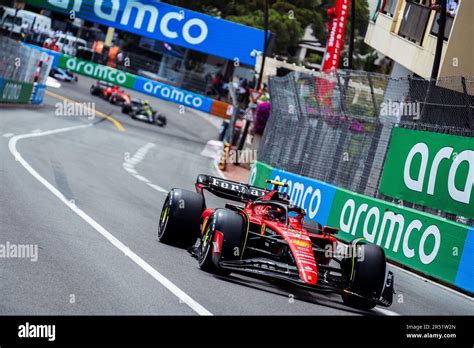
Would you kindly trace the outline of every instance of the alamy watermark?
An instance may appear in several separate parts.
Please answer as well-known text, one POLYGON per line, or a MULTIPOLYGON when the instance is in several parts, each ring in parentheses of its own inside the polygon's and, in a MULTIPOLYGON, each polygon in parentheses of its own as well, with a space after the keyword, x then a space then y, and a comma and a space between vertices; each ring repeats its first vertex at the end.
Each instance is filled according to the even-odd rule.
POLYGON ((38 245, 34 244, 19 244, 11 243, 8 241, 4 244, 0 244, 0 258, 21 258, 30 259, 31 262, 36 262, 38 259, 38 245))
POLYGON ((381 103, 380 114, 383 116, 395 116, 399 120, 403 116, 407 117, 411 117, 415 120, 419 119, 421 115, 421 102, 402 102, 389 100, 381 103))
POLYGON ((363 248, 357 248, 337 242, 326 245, 324 249, 325 249, 324 254, 325 257, 330 259, 335 258, 354 258, 361 262, 364 260, 364 252, 363 248))
POLYGON ((76 102, 72 102, 67 100, 63 100, 62 102, 57 102, 55 105, 56 108, 55 113, 56 116, 69 117, 86 117, 91 120, 95 118, 96 111, 94 102, 84 102, 80 103, 76 102))
MULTIPOLYGON (((251 149, 247 148, 249 149, 240 150, 236 150, 232 149, 227 152, 226 161, 228 163, 249 164, 250 164, 257 160, 257 150, 251 149)), ((223 150, 219 154, 219 158, 222 158, 223 154, 223 150)))

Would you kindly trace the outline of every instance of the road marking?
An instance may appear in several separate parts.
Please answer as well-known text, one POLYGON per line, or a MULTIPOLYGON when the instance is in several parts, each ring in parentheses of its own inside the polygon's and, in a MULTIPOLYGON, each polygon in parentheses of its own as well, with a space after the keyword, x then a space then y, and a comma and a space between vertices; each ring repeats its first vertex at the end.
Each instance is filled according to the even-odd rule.
POLYGON ((429 283, 444 289, 445 290, 464 298, 469 300, 474 303, 474 297, 467 295, 455 290, 443 285, 431 280, 417 274, 411 272, 393 264, 390 264, 390 266, 399 270, 405 273, 429 283))
MULTIPOLYGON (((114 118, 106 114, 101 112, 94 109, 92 111, 99 116, 104 118, 112 122, 119 131, 124 132, 125 130, 121 123, 117 120, 114 118)), ((48 90, 46 90, 46 94, 52 97, 66 101, 73 103, 77 105, 79 104, 80 105, 84 108, 88 110, 91 110, 88 106, 82 103, 75 101, 52 92, 48 90)))
POLYGON ((156 190, 157 191, 165 193, 168 193, 168 191, 159 186, 156 185, 151 183, 147 183, 148 186, 156 190))
POLYGON ((64 128, 36 133, 32 133, 14 136, 9 140, 8 144, 9 150, 16 160, 36 179, 69 208, 92 227, 113 245, 127 256, 162 285, 166 288, 198 314, 201 315, 213 315, 206 309, 159 272, 109 232, 91 217, 88 215, 76 205, 65 197, 60 191, 45 179, 34 169, 30 165, 21 155, 17 150, 16 146, 18 141, 23 139, 43 136, 67 132, 93 126, 91 124, 77 126, 64 128))
POLYGON ((145 183, 150 187, 160 192, 164 193, 168 193, 168 191, 162 187, 154 184, 148 179, 138 174, 138 173, 135 169, 136 165, 143 161, 147 154, 150 149, 156 146, 156 145, 152 143, 148 143, 138 149, 136 153, 129 159, 122 163, 123 168, 137 179, 145 183))
POLYGON ((150 183, 150 181, 144 177, 140 175, 136 174, 134 176, 139 180, 144 182, 146 183, 150 183))
POLYGON ((3 137, 8 138, 12 137, 14 134, 12 133, 5 133, 4 135, 3 133, 3 137))
POLYGON ((218 163, 220 159, 215 159, 217 160, 213 161, 214 165, 214 168, 220 177, 227 180, 227 178, 223 172, 219 169, 218 163))

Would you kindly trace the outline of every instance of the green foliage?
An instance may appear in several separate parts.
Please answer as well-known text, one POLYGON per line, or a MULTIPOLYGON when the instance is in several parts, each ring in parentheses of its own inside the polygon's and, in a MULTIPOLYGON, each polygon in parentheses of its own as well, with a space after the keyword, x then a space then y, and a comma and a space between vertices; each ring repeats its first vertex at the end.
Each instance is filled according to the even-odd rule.
MULTIPOLYGON (((326 10, 334 4, 334 0, 293 0, 289 1, 277 0, 269 0, 269 29, 276 36, 276 40, 273 52, 280 55, 286 56, 290 59, 295 52, 307 26, 311 26, 315 37, 324 45, 328 35, 326 27, 327 17, 326 10)), ((164 0, 168 3, 242 24, 263 29, 263 14, 264 0, 202 0, 198 1, 180 0, 164 0)), ((360 40, 356 40, 355 49, 355 56, 367 55, 367 61, 359 58, 354 58, 354 68, 373 70, 375 57, 371 48, 360 40)), ((356 37, 365 35, 370 15, 367 0, 356 0, 356 37)), ((345 44, 349 43, 351 20, 349 15, 345 35, 345 44)), ((313 54, 307 57, 307 62, 312 63, 321 59, 313 54)))

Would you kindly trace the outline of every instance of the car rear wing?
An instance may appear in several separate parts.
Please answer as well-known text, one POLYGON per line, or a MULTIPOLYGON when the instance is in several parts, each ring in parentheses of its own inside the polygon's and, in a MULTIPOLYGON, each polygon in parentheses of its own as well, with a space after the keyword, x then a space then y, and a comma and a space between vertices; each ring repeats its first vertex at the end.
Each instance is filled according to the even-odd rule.
POLYGON ((202 193, 203 189, 221 198, 243 202, 252 201, 262 197, 265 195, 265 190, 260 188, 249 185, 208 175, 200 174, 198 176, 195 184, 197 192, 202 193))

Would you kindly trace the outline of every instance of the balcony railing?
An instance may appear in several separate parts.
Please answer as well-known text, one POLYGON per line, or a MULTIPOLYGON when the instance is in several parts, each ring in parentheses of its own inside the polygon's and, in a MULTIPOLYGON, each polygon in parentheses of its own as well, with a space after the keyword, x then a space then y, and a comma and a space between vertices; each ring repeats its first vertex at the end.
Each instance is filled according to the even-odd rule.
POLYGON ((424 35, 426 30, 430 15, 431 11, 429 7, 421 5, 417 3, 407 1, 400 27, 398 35, 418 44, 422 45, 424 35))
MULTIPOLYGON (((444 34, 444 40, 448 40, 453 25, 454 19, 453 17, 449 16, 446 17, 446 22, 444 34)), ((436 36, 438 35, 439 29, 440 13, 437 13, 430 33, 436 36)))
POLYGON ((381 12, 392 17, 394 16, 398 1, 399 0, 386 0, 384 7, 381 10, 381 12))

